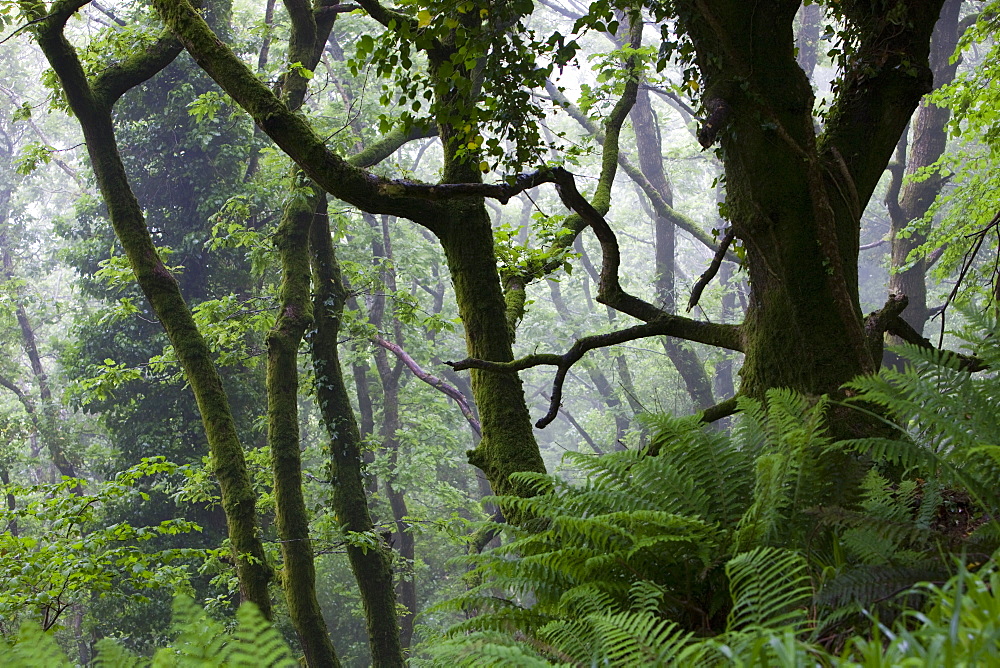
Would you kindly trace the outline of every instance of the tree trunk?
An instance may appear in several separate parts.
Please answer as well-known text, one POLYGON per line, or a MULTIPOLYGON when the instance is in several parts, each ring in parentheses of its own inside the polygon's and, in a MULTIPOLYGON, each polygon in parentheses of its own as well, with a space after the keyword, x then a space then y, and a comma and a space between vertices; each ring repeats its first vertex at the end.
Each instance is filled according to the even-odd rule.
MULTIPOLYGON (((503 362, 513 360, 513 331, 497 267, 491 223, 483 198, 466 198, 443 203, 444 218, 434 230, 444 251, 465 333, 467 353, 470 358, 503 362)), ((469 462, 484 471, 496 495, 531 496, 534 490, 523 482, 509 480, 514 472, 546 472, 525 401, 522 381, 516 372, 490 372, 471 370, 471 383, 474 400, 480 411, 482 438, 475 450, 469 451, 469 462)), ((443 184, 481 183, 482 177, 475 154, 461 153, 467 140, 463 131, 443 121, 437 125, 444 153, 443 184)), ((476 104, 469 91, 462 92, 444 81, 435 86, 435 90, 448 91, 439 102, 444 109, 472 109, 476 104)), ((449 53, 431 53, 431 77, 437 79, 437 69, 449 53)), ((505 509, 507 519, 516 524, 522 520, 518 514, 505 509)))
POLYGON ((316 381, 317 402, 330 440, 330 456, 333 509, 348 539, 347 554, 361 593, 365 614, 373 665, 380 667, 403 666, 404 662, 400 641, 389 549, 375 531, 369 512, 362 473, 362 441, 341 370, 338 349, 338 336, 346 295, 334 250, 327 218, 317 218, 310 233, 310 242, 314 289, 313 304, 315 331, 311 342, 316 381), (352 537, 376 542, 363 546, 350 543, 352 537))
MULTIPOLYGON (((326 194, 314 193, 306 197, 290 196, 274 239, 281 260, 282 272, 279 313, 267 339, 267 375, 268 423, 267 438, 272 463, 276 524, 280 540, 283 566, 282 583, 291 619, 301 642, 308 667, 340 666, 316 596, 314 556, 309 531, 309 520, 302 489, 298 400, 298 352, 305 330, 313 322, 310 297, 309 231, 315 219, 327 217, 326 194)), ((297 169, 292 174, 293 182, 301 177, 297 169)))
MULTIPOLYGON (((446 256, 465 333, 467 353, 471 358, 503 362, 513 360, 512 344, 494 251, 493 235, 488 214, 482 200, 455 200, 447 205, 450 221, 438 235, 446 256)), ((545 472, 545 468, 534 435, 524 396, 522 381, 516 372, 499 372, 471 370, 471 383, 474 400, 479 409, 483 436, 478 446, 469 453, 469 462, 483 470, 497 495, 532 495, 532 490, 523 483, 509 480, 510 474, 523 471, 545 472)), ((521 519, 505 512, 509 521, 516 523, 521 519)))
MULTIPOLYGON (((416 586, 414 575, 415 541, 407 519, 408 513, 404 490, 397 484, 400 442, 398 434, 401 427, 399 404, 400 380, 403 366, 400 361, 390 364, 387 349, 378 345, 373 354, 383 393, 381 437, 381 449, 388 459, 388 474, 385 481, 387 495, 396 528, 393 537, 393 545, 399 557, 396 590, 397 600, 406 609, 400 613, 400 643, 404 652, 408 651, 412 640, 414 617, 416 613, 416 586)), ((397 293, 397 285, 388 218, 383 216, 380 223, 374 216, 365 215, 374 234, 372 245, 373 255, 376 261, 382 261, 381 281, 383 289, 378 291, 389 295, 397 293)), ((387 300, 381 294, 374 297, 369 319, 378 332, 384 332, 387 315, 391 321, 393 334, 397 344, 402 344, 402 327, 394 313, 387 313, 387 300)))
POLYGON ((860 217, 920 96, 929 89, 928 42, 941 2, 905 2, 906 25, 902 28, 866 3, 842 3, 847 19, 858 33, 858 47, 840 85, 838 99, 827 115, 825 135, 817 139, 812 118, 813 94, 808 79, 795 60, 792 25, 799 2, 777 1, 765 4, 714 3, 714 13, 700 3, 684 3, 680 20, 693 39, 705 85, 705 106, 709 113, 699 137, 705 147, 720 139, 725 163, 729 216, 746 249, 751 296, 742 334, 745 355, 741 392, 759 398, 771 387, 788 387, 810 394, 837 393, 843 382, 877 367, 862 327, 857 275, 860 217))
POLYGON ((180 292, 177 281, 161 261, 146 227, 143 212, 131 189, 118 150, 111 114, 112 105, 124 92, 158 72, 175 57, 181 48, 174 40, 163 38, 146 50, 89 82, 74 49, 62 34, 73 7, 63 6, 48 15, 41 3, 29 7, 36 38, 63 87, 69 105, 81 125, 95 176, 115 231, 139 285, 165 329, 197 401, 211 452, 211 467, 219 483, 242 599, 256 604, 268 619, 272 611, 267 586, 272 575, 258 534, 255 497, 230 407, 208 346, 201 335, 180 292))
MULTIPOLYGON (((28 357, 31 370, 39 389, 40 411, 27 410, 42 441, 47 448, 53 464, 62 476, 78 479, 78 471, 68 457, 62 445, 62 437, 59 432, 59 410, 53 399, 51 389, 38 350, 35 333, 23 304, 19 299, 15 305, 15 316, 20 329, 23 348, 28 357)), ((5 230, 0 236, 0 254, 2 258, 3 275, 9 280, 15 278, 15 271, 5 230)), ((71 490, 78 495, 83 493, 82 486, 78 484, 71 490)))

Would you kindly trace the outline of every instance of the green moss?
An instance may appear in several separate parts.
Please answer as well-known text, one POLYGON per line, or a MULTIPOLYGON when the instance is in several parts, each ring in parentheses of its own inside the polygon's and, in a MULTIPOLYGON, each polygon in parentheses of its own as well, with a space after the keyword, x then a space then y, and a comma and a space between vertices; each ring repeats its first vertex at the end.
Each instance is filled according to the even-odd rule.
MULTIPOLYGON (((330 470, 333 509, 345 532, 377 536, 368 509, 362 473, 362 441, 342 373, 338 351, 338 335, 346 294, 334 251, 327 217, 321 215, 314 222, 310 236, 311 257, 315 288, 314 297, 315 332, 311 340, 317 400, 329 439, 330 470)), ((375 549, 348 544, 348 558, 360 589, 374 666, 395 667, 404 665, 389 548, 381 540, 375 549)))

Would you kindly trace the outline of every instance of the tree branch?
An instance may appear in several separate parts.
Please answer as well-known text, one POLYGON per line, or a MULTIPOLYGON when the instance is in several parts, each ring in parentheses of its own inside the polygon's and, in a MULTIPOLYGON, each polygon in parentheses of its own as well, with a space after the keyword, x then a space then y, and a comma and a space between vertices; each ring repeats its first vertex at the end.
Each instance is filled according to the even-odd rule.
POLYGON ((397 30, 404 25, 408 27, 411 33, 416 32, 419 28, 418 22, 413 17, 394 10, 387 9, 375 0, 358 0, 358 4, 367 12, 370 17, 390 30, 397 30))
POLYGON ((366 168, 377 165, 407 143, 419 139, 438 136, 438 128, 430 123, 426 125, 415 125, 405 131, 401 129, 396 129, 352 156, 346 160, 355 167, 366 168))
MULTIPOLYGON (((716 240, 695 222, 669 205, 636 165, 632 163, 625 155, 619 153, 618 162, 622 169, 644 192, 658 215, 666 219, 712 250, 716 248, 716 240)), ((600 143, 604 142, 604 136, 594 123, 568 100, 553 83, 546 81, 546 89, 554 101, 565 109, 567 113, 600 143)), ((728 253, 726 259, 739 263, 738 259, 734 254, 728 253)))
POLYGON ((391 352, 412 372, 414 376, 443 393, 454 400, 477 437, 481 437, 481 427, 466 397, 458 389, 441 379, 424 370, 419 364, 398 345, 378 336, 372 337, 371 341, 391 352))
POLYGON ((705 409, 699 414, 699 418, 702 423, 709 424, 734 414, 738 409, 738 396, 733 396, 715 405, 705 409))
POLYGON ((939 350, 949 356, 953 356, 960 360, 961 368, 971 373, 985 370, 990 367, 981 359, 973 355, 967 355, 937 348, 901 317, 902 312, 908 304, 908 298, 904 295, 891 294, 882 309, 868 315, 865 319, 865 335, 875 359, 880 358, 883 335, 889 333, 898 337, 906 342, 921 348, 939 350))
POLYGON ((699 278, 693 286, 687 307, 689 313, 698 303, 705 288, 718 272, 722 262, 730 245, 735 237, 735 230, 733 226, 730 226, 723 237, 709 266, 706 270, 699 278))
POLYGON ((180 42, 167 30, 156 41, 143 51, 130 54, 124 61, 110 65, 99 75, 94 78, 92 85, 95 95, 110 107, 127 91, 153 77, 174 60, 183 48, 180 42))
POLYGON ((562 355, 551 353, 532 354, 510 362, 496 362, 467 358, 457 362, 445 362, 455 370, 480 369, 501 372, 514 372, 544 365, 557 367, 548 414, 536 422, 536 427, 544 428, 556 418, 561 403, 562 389, 567 374, 572 366, 591 350, 659 335, 669 335, 736 350, 740 350, 738 337, 729 336, 737 326, 703 323, 675 316, 666 316, 654 321, 614 332, 579 338, 570 349, 562 355))
POLYGON ((330 194, 369 213, 395 215, 409 219, 431 229, 441 218, 437 205, 419 196, 420 184, 381 178, 355 166, 330 149, 303 117, 292 112, 214 33, 188 0, 154 0, 154 4, 164 21, 202 68, 244 109, 276 144, 301 166, 304 172, 330 194))

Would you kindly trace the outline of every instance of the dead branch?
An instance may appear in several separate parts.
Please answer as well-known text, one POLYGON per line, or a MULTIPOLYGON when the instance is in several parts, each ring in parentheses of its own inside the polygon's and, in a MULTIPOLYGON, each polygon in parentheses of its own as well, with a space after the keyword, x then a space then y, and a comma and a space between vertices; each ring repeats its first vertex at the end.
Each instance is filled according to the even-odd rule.
POLYGON ((481 425, 475 416, 467 399, 459 390, 445 381, 422 369, 419 364, 398 345, 376 335, 371 341, 392 353, 412 372, 414 376, 443 393, 454 400, 477 437, 481 437, 481 425))
POLYGON ((687 307, 689 313, 698 303, 705 288, 718 272, 728 249, 735 237, 735 231, 733 226, 730 226, 723 237, 717 250, 709 266, 694 284, 687 307))

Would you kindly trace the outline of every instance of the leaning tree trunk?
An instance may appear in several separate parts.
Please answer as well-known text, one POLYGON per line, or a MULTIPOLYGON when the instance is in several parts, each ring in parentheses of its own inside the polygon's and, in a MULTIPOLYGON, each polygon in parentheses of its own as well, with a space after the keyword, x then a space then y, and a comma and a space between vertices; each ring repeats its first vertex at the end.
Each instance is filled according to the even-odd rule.
POLYGON ((112 120, 112 106, 123 93, 156 74, 179 54, 180 46, 174 39, 163 37, 152 46, 89 80, 75 50, 62 33, 67 21, 75 13, 74 4, 56 4, 49 11, 41 2, 22 1, 24 12, 33 19, 32 31, 63 87, 69 105, 81 125, 98 187, 107 205, 109 217, 139 285, 165 329, 197 401, 211 454, 211 468, 219 483, 242 599, 256 603, 265 617, 271 618, 271 606, 267 588, 271 573, 258 532, 255 495, 230 407, 210 350, 197 327, 175 279, 159 257, 145 222, 143 212, 133 193, 119 153, 112 120))

